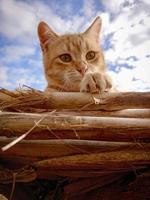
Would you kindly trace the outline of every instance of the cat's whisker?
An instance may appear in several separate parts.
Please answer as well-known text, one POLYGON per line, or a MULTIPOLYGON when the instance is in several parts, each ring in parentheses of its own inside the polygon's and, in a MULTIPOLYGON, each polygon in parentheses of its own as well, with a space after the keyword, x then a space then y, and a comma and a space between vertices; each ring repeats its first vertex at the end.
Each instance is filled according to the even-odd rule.
POLYGON ((68 74, 76 74, 76 72, 72 71, 68 72, 66 73, 68 74))
POLYGON ((65 75, 68 77, 77 77, 79 75, 75 73, 70 73, 65 75))
POLYGON ((67 74, 75 74, 79 73, 75 70, 71 70, 73 71, 68 71, 67 74))
POLYGON ((75 71, 72 71, 67 73, 65 78, 68 78, 66 79, 70 81, 71 79, 71 83, 73 81, 77 82, 75 81, 80 81, 81 79, 80 75, 75 71))
POLYGON ((63 83, 62 88, 61 87, 59 91, 62 92, 65 90, 63 88, 68 88, 68 80, 65 80, 64 78, 64 85, 63 83))

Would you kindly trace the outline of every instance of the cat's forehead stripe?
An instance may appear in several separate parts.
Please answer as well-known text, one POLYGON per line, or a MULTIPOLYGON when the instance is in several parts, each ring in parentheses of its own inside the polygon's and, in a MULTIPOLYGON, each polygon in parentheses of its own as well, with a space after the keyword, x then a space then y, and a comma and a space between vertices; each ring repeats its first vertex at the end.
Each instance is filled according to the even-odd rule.
POLYGON ((81 35, 79 35, 71 36, 73 35, 69 36, 65 39, 67 40, 66 45, 68 51, 77 50, 78 51, 82 51, 80 50, 87 47, 86 44, 86 43, 81 35))

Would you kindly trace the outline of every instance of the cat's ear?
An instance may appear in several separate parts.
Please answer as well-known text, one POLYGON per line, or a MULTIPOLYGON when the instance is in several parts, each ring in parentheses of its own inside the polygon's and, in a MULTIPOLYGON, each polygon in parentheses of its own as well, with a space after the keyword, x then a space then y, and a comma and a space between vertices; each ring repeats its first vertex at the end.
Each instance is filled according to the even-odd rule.
POLYGON ((89 27, 83 34, 89 36, 94 36, 98 42, 99 39, 99 35, 101 30, 102 22, 101 18, 98 16, 94 21, 89 27))
POLYGON ((43 51, 48 48, 46 47, 53 42, 59 37, 45 22, 40 22, 38 26, 38 34, 40 41, 40 43, 42 51, 43 51))

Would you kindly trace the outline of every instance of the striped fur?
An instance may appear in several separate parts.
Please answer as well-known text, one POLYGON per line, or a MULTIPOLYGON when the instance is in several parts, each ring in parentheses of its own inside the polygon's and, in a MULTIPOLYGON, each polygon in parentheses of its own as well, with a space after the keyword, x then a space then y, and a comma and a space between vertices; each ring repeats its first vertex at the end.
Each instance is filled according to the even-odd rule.
POLYGON ((46 79, 48 84, 46 90, 47 91, 73 91, 90 92, 92 93, 104 91, 110 89, 112 85, 111 81, 106 72, 106 67, 104 59, 103 51, 100 47, 99 40, 99 34, 101 27, 101 21, 99 16, 92 24, 84 33, 74 34, 67 34, 59 36, 54 32, 52 30, 45 22, 41 22, 38 27, 38 32, 41 44, 41 48, 43 53, 43 59, 46 79), (71 61, 65 62, 59 58, 60 56, 65 54, 71 56, 71 61), (88 60, 87 57, 87 52, 94 52, 95 58, 88 60))

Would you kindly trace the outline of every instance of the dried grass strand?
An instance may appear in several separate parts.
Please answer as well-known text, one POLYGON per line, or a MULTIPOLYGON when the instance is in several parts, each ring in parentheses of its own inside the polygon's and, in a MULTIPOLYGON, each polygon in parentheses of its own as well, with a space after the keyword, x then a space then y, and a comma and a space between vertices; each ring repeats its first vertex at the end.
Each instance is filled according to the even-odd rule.
MULTIPOLYGON (((1 148, 3 152, 4 151, 5 151, 9 149, 16 144, 22 140, 26 137, 40 124, 44 119, 47 115, 48 114, 44 115, 43 115, 41 119, 39 119, 36 123, 35 121, 35 125, 25 133, 16 139, 11 142, 5 146, 1 148)), ((54 113, 56 111, 52 111, 50 114, 50 115, 54 113)))

